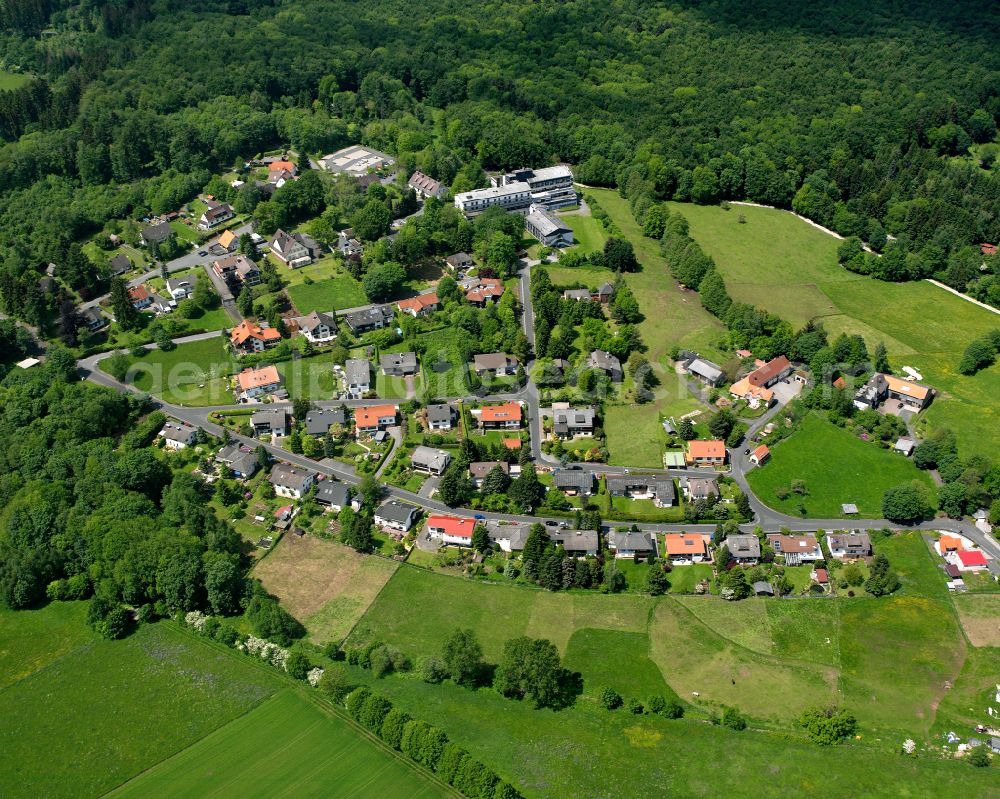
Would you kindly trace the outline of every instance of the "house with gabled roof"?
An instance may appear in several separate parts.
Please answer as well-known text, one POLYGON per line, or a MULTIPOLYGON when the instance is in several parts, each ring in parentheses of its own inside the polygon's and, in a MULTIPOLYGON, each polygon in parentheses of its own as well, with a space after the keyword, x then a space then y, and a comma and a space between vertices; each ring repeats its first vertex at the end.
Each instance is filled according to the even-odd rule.
POLYGON ((696 563, 710 562, 711 557, 708 545, 708 536, 696 533, 666 533, 664 537, 664 544, 663 555, 674 565, 690 565, 696 563))
POLYGON ((657 557, 657 546, 656 535, 651 532, 624 532, 612 531, 608 536, 608 549, 615 553, 615 559, 628 559, 652 557, 657 557))
POLYGON ((434 431, 447 431, 452 429, 454 425, 456 415, 455 410, 450 404, 432 404, 427 406, 426 411, 426 421, 428 429, 434 431))
POLYGON ((265 407, 251 414, 250 423, 255 435, 259 437, 263 435, 270 435, 274 437, 281 437, 287 435, 289 427, 289 419, 287 411, 283 408, 265 407))
POLYGON ((335 340, 337 336, 336 320, 332 315, 319 312, 315 310, 298 321, 299 329, 309 342, 316 343, 325 343, 335 340))
POLYGON ((594 486, 594 475, 590 470, 576 469, 558 469, 552 472, 553 486, 569 496, 588 496, 593 494, 594 486))
POLYGON ((475 263, 471 255, 461 252, 446 257, 445 262, 448 268, 453 271, 459 271, 463 272, 474 267, 475 263))
POLYGON ((277 345, 281 339, 280 333, 276 329, 259 325, 248 320, 244 320, 230 331, 230 342, 236 351, 243 353, 257 353, 262 352, 266 349, 277 345))
POLYGON ((282 263, 291 268, 297 268, 309 264, 313 261, 313 254, 306 245, 301 234, 289 234, 282 230, 276 230, 269 243, 271 253, 282 263))
POLYGON ((432 514, 427 521, 427 532, 430 537, 440 539, 443 543, 467 547, 471 547, 473 531, 475 527, 475 519, 439 514, 432 514))
POLYGON ((227 203, 211 203, 204 213, 202 213, 197 226, 199 230, 208 230, 221 224, 235 217, 235 212, 231 205, 227 203))
POLYGON ((496 352, 494 353, 483 353, 474 355, 473 362, 473 367, 476 374, 481 376, 485 374, 490 373, 500 376, 516 374, 517 364, 517 359, 505 353, 496 352))
POLYGON ((360 435, 365 434, 373 434, 397 424, 398 412, 398 406, 391 404, 380 405, 356 408, 354 413, 356 434, 360 435))
POLYGON ((612 382, 621 382, 623 378, 623 373, 620 360, 609 352, 598 350, 594 350, 589 356, 586 364, 588 368, 599 370, 603 372, 611 378, 612 382))
POLYGON ((314 482, 314 473, 292 466, 286 463, 279 463, 272 468, 268 480, 274 488, 275 494, 282 497, 300 499, 308 493, 314 482))
POLYGON ((244 402, 278 391, 281 387, 281 378, 276 366, 270 365, 257 368, 252 367, 245 369, 237 375, 236 379, 238 400, 244 402))
POLYGON ((688 442, 686 456, 687 464, 695 466, 720 466, 724 464, 726 459, 726 450, 725 443, 720 440, 693 440, 688 442))
POLYGON ((447 451, 424 446, 416 446, 410 458, 412 467, 416 470, 439 476, 444 473, 451 461, 451 456, 447 451))
POLYGON ((732 559, 741 565, 752 565, 757 563, 761 554, 760 541, 756 535, 748 534, 734 534, 726 537, 724 543, 732 559))
POLYGON ((428 293, 426 294, 420 294, 414 297, 398 301, 396 306, 401 312, 409 314, 414 317, 426 316, 435 311, 440 307, 438 295, 435 293, 428 293))
POLYGON ((813 533, 801 533, 792 535, 780 534, 768 534, 767 539, 775 553, 784 557, 786 565, 793 566, 806 562, 813 562, 825 559, 820 544, 813 533))
POLYGON ((477 421, 479 426, 484 429, 517 429, 521 427, 522 419, 522 408, 519 402, 508 402, 500 405, 486 405, 478 409, 474 409, 470 412, 477 421))
POLYGON ((373 520, 376 526, 398 533, 405 534, 412 528, 421 512, 418 507, 393 499, 388 499, 380 505, 375 512, 373 520))
POLYGON ((448 191, 447 187, 438 181, 419 171, 415 171, 410 177, 407 184, 408 188, 413 189, 417 196, 423 199, 428 199, 432 197, 440 199, 446 196, 448 191))

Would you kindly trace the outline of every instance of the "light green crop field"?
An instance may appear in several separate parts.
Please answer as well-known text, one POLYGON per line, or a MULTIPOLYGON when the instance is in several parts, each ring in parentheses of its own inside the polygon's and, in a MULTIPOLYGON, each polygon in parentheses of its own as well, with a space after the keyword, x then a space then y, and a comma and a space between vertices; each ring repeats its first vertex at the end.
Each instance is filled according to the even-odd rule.
POLYGON ((1000 392, 1000 368, 987 369, 970 378, 958 374, 955 368, 968 342, 1000 326, 1000 316, 955 296, 927 282, 888 283, 848 272, 836 262, 838 239, 781 210, 733 205, 729 211, 713 206, 671 203, 690 222, 690 234, 717 263, 732 297, 768 309, 799 327, 811 318, 822 322, 832 338, 842 332, 862 334, 872 349, 879 341, 885 342, 893 367, 910 366, 921 372, 924 381, 939 392, 924 416, 931 427, 949 427, 957 433, 963 454, 992 453, 1000 444, 1000 409, 995 401, 1000 392))
POLYGON ((109 795, 116 797, 264 796, 271 797, 403 797, 421 799, 453 795, 382 746, 347 720, 309 701, 297 691, 284 690, 249 713, 217 730, 172 758, 162 762, 109 795))
POLYGON ((919 480, 933 490, 932 482, 928 474, 919 470, 907 458, 857 438, 849 431, 834 425, 819 415, 809 414, 802 421, 799 429, 773 447, 770 460, 763 465, 748 472, 747 479, 754 492, 763 502, 787 513, 798 514, 800 505, 806 509, 805 516, 816 518, 837 518, 843 516, 841 504, 856 503, 862 518, 881 518, 881 500, 886 489, 904 482, 919 480), (781 488, 788 489, 792 480, 805 480, 807 493, 803 495, 791 493, 785 500, 779 500, 775 492, 781 488))
MULTIPOLYGON (((128 357, 134 371, 129 380, 139 389, 156 395, 171 403, 195 406, 233 403, 234 399, 229 386, 229 378, 236 370, 236 363, 225 348, 222 336, 180 345, 168 352, 156 350, 149 351, 140 358, 128 357)), ((98 363, 101 370, 106 372, 107 360, 98 363)))
POLYGON ((301 283, 287 287, 286 292, 296 309, 303 315, 316 311, 328 313, 337 310, 355 307, 367 304, 368 300, 359 282, 347 275, 330 278, 309 284, 301 283))

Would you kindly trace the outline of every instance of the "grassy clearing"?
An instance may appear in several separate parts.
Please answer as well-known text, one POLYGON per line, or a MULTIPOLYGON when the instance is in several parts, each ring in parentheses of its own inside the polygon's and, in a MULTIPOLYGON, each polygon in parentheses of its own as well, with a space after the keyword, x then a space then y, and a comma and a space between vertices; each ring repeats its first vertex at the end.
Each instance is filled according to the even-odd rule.
POLYGON ((30 81, 32 77, 30 74, 16 73, 8 71, 0 70, 0 91, 6 91, 16 89, 24 85, 30 81))
POLYGON ((864 442, 845 429, 835 426, 817 414, 809 414, 803 420, 798 430, 790 437, 773 448, 771 460, 763 466, 750 471, 747 476, 750 486, 762 501, 787 513, 798 513, 801 504, 805 509, 804 517, 833 518, 842 517, 841 503, 856 503, 862 517, 877 518, 881 517, 881 499, 886 489, 904 482, 919 480, 932 488, 930 476, 916 468, 910 461, 871 442, 864 442), (792 481, 798 479, 804 480, 808 494, 791 494, 784 500, 778 499, 776 492, 780 488, 788 489, 792 481))
POLYGON ((343 639, 366 611, 399 566, 397 562, 381 558, 364 556, 343 545, 311 536, 284 536, 277 546, 256 566, 254 573, 268 591, 279 597, 286 609, 305 624, 312 640, 320 644, 343 639))
POLYGON ((320 353, 312 356, 280 362, 275 365, 282 378, 284 386, 291 397, 315 400, 326 400, 334 398, 339 387, 333 371, 333 361, 329 354, 320 353))
POLYGON ((815 662, 836 667, 840 662, 840 617, 841 601, 815 598, 792 601, 761 600, 765 605, 774 654, 788 658, 815 662))
MULTIPOLYGON (((237 365, 225 348, 224 340, 222 336, 180 345, 168 352, 156 350, 148 351, 140 358, 128 357, 132 368, 131 376, 126 379, 141 390, 157 395, 172 403, 193 406, 221 404, 231 404, 234 400, 229 385, 229 377, 236 371, 237 365)), ((98 367, 105 371, 106 362, 102 361, 98 367)))
POLYGON ((585 253, 589 253, 602 250, 607 237, 602 226, 593 216, 576 213, 560 215, 561 220, 572 228, 574 235, 574 247, 585 253))
MULTIPOLYGON (((0 693, 0 709, 6 721, 0 733, 0 795, 7 797, 96 797, 190 745, 227 722, 251 710, 275 691, 278 677, 262 672, 233 654, 211 649, 166 622, 141 628, 124 641, 90 640, 0 693)), ((52 606, 52 617, 57 639, 62 616, 59 606, 52 606)))
POLYGON ((321 708, 298 693, 285 690, 245 716, 229 724, 132 781, 111 795, 118 797, 184 797, 196 795, 329 797, 334 785, 336 795, 358 797, 403 796, 421 799, 453 795, 360 733, 348 721, 321 708))
POLYGON ((726 638, 743 647, 762 654, 772 654, 774 649, 768 616, 766 599, 751 599, 736 603, 729 602, 713 597, 678 597, 677 601, 704 624, 722 637, 726 638))
POLYGON ((302 283, 289 287, 286 292, 298 312, 304 315, 316 311, 328 313, 332 311, 355 307, 367 304, 368 300, 359 282, 348 276, 340 276, 309 284, 302 283))
POLYGON ((426 344, 421 360, 422 378, 426 396, 432 398, 459 397, 468 395, 469 364, 462 359, 457 345, 460 332, 452 328, 447 328, 419 334, 418 338, 426 344))
POLYGON ((935 713, 932 734, 941 735, 949 731, 960 732, 970 730, 987 719, 985 708, 994 703, 997 690, 997 664, 1000 660, 1000 648, 970 648, 962 668, 954 682, 951 689, 944 693, 935 713))
POLYGON ((1000 647, 1000 594, 963 594, 954 596, 954 603, 959 615, 962 626, 971 644, 977 647, 1000 647))
POLYGON ((673 696, 673 692, 666 685, 659 667, 649 659, 650 640, 646 633, 638 633, 584 628, 576 630, 571 637, 564 658, 564 667, 588 675, 584 687, 587 694, 598 699, 603 686, 615 687, 623 696, 637 698, 644 703, 652 695, 673 696))

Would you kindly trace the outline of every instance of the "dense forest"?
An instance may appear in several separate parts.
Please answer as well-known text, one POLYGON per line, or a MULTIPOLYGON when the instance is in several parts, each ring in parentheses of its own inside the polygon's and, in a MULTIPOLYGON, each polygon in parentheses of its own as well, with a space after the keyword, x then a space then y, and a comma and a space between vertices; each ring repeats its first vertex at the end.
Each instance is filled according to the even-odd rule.
MULTIPOLYGON (((733 197, 789 207, 893 257, 875 276, 899 280, 935 275, 990 301, 1000 302, 996 263, 983 264, 978 244, 1000 240, 1000 180, 993 171, 1000 100, 1000 56, 992 40, 1000 7, 979 3, 889 2, 754 3, 753 12, 733 1, 658 3, 635 0, 548 2, 377 2, 221 0, 194 3, 139 0, 1 0, 0 69, 33 75, 23 86, 0 94, 0 158, 4 312, 20 315, 40 265, 80 259, 72 244, 100 229, 108 219, 134 216, 169 200, 189 199, 213 172, 269 147, 283 145, 313 156, 359 140, 397 155, 405 171, 415 166, 459 190, 471 187, 480 171, 564 160, 576 165, 579 180, 653 197, 709 203, 733 197)), ((66 269, 85 285, 100 276, 79 263, 66 269)))

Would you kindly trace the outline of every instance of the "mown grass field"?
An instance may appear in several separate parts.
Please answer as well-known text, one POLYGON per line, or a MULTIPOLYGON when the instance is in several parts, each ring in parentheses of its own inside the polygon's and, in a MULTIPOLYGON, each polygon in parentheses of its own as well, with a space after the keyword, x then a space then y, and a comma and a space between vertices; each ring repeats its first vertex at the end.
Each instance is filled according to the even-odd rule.
POLYGON ((884 340, 894 368, 909 365, 920 371, 925 381, 940 393, 924 416, 932 427, 950 427, 957 433, 962 452, 990 454, 1000 445, 1000 412, 995 399, 1000 391, 1000 369, 987 369, 972 377, 959 376, 955 368, 968 342, 1000 326, 999 315, 971 304, 927 282, 887 283, 848 272, 836 262, 837 239, 784 211, 733 205, 728 212, 719 207, 671 203, 690 222, 690 233, 715 260, 733 297, 771 310, 798 327, 810 319, 821 320, 832 338, 842 332, 863 334, 870 348, 884 340), (737 222, 741 214, 746 224, 737 222))
POLYGON ((346 720, 307 700, 301 693, 287 689, 244 716, 228 724, 110 794, 115 797, 265 796, 326 797, 381 797, 398 796, 416 799, 455 796, 364 735, 346 720))
POLYGON ((607 236, 600 224, 594 217, 578 213, 560 214, 560 219, 572 228, 574 235, 574 247, 584 254, 602 250, 607 236))
POLYGON ((333 311, 365 305, 369 302, 360 283, 349 276, 344 275, 315 282, 310 284, 301 283, 287 287, 286 292, 296 309, 303 315, 316 311, 328 313, 333 311))
POLYGON ((978 647, 1000 647, 1000 594, 970 594, 955 595, 954 601, 963 628, 971 644, 978 647))
POLYGON ((763 465, 748 472, 747 479, 758 498, 770 506, 791 514, 799 514, 800 505, 805 508, 805 517, 836 518, 843 516, 841 504, 855 503, 862 518, 881 518, 881 500, 886 489, 904 482, 919 480, 933 490, 930 475, 919 470, 906 458, 855 437, 850 431, 837 427, 818 415, 809 413, 802 421, 799 429, 773 448, 770 460, 763 465), (792 480, 803 479, 808 493, 804 495, 791 493, 784 501, 777 498, 776 490, 789 488, 792 480))
MULTIPOLYGON (((154 394, 171 403, 193 406, 231 404, 234 400, 230 387, 230 376, 236 371, 236 363, 225 349, 224 340, 221 336, 180 345, 170 351, 150 350, 140 358, 127 355, 133 371, 127 380, 141 390, 154 394)), ((106 371, 107 362, 103 361, 98 364, 102 371, 106 371)))
POLYGON ((333 361, 329 354, 319 353, 311 356, 281 362, 274 364, 282 378, 283 385, 291 397, 315 400, 326 400, 334 397, 339 387, 339 381, 334 378, 333 361))

